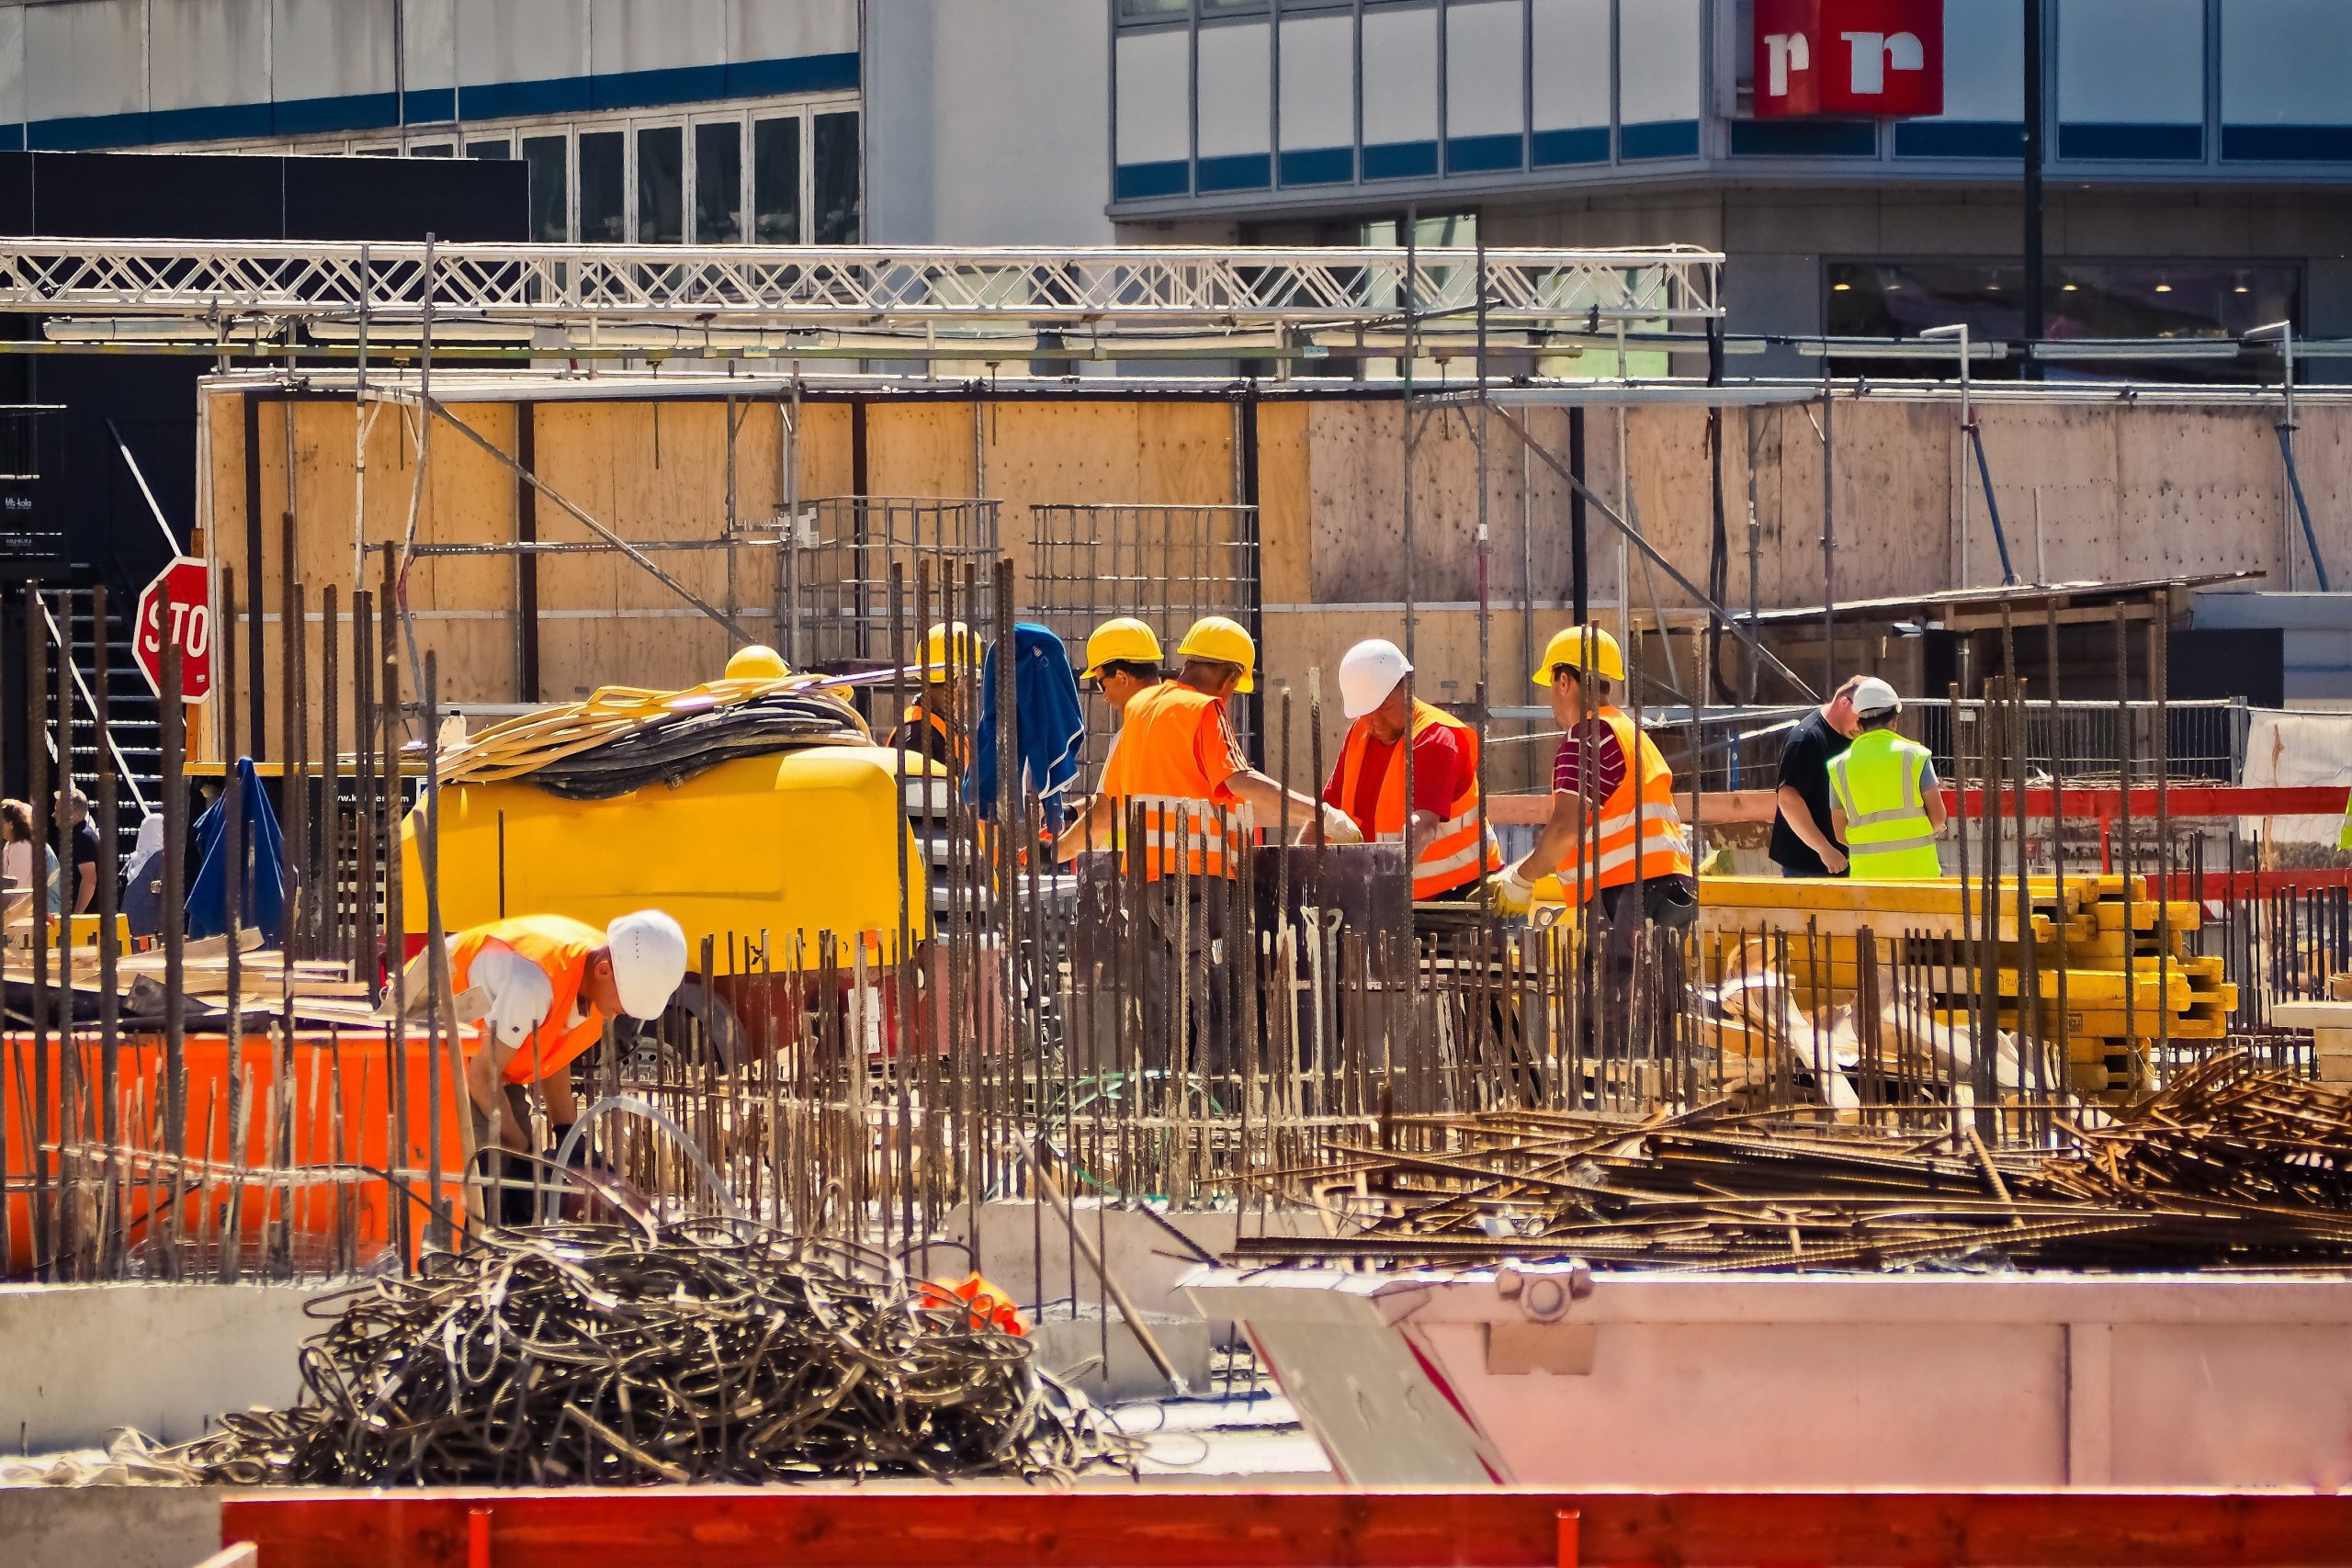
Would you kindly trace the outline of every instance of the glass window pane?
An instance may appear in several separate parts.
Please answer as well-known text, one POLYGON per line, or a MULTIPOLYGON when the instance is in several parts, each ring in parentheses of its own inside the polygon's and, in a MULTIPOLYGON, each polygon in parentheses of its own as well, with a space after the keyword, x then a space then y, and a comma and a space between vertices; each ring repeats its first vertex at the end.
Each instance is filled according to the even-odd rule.
POLYGON ((624 176, 625 137, 623 131, 582 132, 578 137, 579 183, 579 239, 583 243, 620 243, 627 240, 624 176))
POLYGON ((413 158, 449 158, 454 154, 451 144, 444 142, 411 144, 408 150, 408 155, 413 158))
POLYGON ((650 243, 679 243, 684 240, 683 171, 684 147, 683 128, 671 126, 640 129, 637 133, 638 242, 650 243))
POLYGON ((695 191, 694 237, 696 243, 731 243, 742 241, 741 125, 734 121, 699 123, 695 128, 695 191))
POLYGON ((858 115, 853 111, 816 115, 814 124, 813 152, 814 192, 813 239, 820 244, 856 244, 860 234, 858 115))
POLYGON ((1184 16, 1188 11, 1189 0, 1119 0, 1118 12, 1120 21, 1148 21, 1184 16))
POLYGON ((797 243, 801 240, 800 206, 800 120, 797 118, 755 120, 753 130, 755 241, 763 244, 797 243))
POLYGON ((513 155, 511 141, 503 137, 493 140, 470 141, 466 143, 466 157, 474 160, 510 160, 513 155))
POLYGON ((528 172, 531 236, 537 243, 562 243, 569 239, 567 141, 566 136, 525 137, 522 147, 528 172))

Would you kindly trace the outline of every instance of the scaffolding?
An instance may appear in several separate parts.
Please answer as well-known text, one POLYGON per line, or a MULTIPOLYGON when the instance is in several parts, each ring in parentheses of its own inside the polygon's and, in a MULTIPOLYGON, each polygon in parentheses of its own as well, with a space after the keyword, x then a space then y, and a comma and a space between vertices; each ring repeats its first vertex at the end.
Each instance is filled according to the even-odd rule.
MULTIPOLYGON (((1102 504, 1033 504, 1030 614, 1077 652, 1096 626, 1116 616, 1133 617, 1149 625, 1170 656, 1193 621, 1212 614, 1238 618, 1262 642, 1257 508, 1249 506, 1102 504)), ((1105 756, 1114 719, 1098 704, 1089 705, 1088 757, 1105 756)), ((1258 701, 1254 695, 1236 700, 1238 728, 1254 735, 1258 701)))

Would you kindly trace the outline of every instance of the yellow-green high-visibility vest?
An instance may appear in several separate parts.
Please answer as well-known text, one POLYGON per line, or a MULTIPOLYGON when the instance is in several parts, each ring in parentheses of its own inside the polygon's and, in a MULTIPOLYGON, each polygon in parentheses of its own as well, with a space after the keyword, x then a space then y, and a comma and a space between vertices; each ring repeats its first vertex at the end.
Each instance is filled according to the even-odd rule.
POLYGON ((1827 765, 1833 803, 1843 810, 1851 879, 1929 879, 1941 874, 1933 826, 1924 806, 1924 784, 1931 767, 1928 750, 1886 729, 1865 731, 1827 765))
POLYGON ((2339 834, 2339 849, 2352 851, 2352 797, 2347 797, 2346 808, 2339 834))

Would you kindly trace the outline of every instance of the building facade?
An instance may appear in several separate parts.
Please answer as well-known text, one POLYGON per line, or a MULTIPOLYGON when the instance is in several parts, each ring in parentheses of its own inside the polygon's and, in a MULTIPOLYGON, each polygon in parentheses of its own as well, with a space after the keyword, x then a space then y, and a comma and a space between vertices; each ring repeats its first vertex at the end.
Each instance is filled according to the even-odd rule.
MULTIPOLYGON (((1776 117, 1758 100, 1757 33, 1836 0, 0 0, 0 148, 226 150, 522 160, 530 167, 533 235, 547 241, 1091 244, 1136 240, 1340 243, 1397 238, 1408 212, 1433 241, 1598 245, 1685 242, 1724 250, 1730 330, 1772 341, 1734 368, 1755 373, 1818 369, 1796 346, 1808 338, 1902 335, 1962 320, 1994 340, 2020 333, 2025 0, 1873 0, 1936 24, 1917 60, 1893 43, 1878 64, 1889 81, 1931 78, 1936 113, 1901 118, 1776 117)), ((2352 4, 2343 0, 2043 0, 2050 335, 2210 341, 2284 319, 2308 337, 2352 339, 2352 4)), ((2165 361, 2175 377, 2255 375, 2227 356, 2165 361)))

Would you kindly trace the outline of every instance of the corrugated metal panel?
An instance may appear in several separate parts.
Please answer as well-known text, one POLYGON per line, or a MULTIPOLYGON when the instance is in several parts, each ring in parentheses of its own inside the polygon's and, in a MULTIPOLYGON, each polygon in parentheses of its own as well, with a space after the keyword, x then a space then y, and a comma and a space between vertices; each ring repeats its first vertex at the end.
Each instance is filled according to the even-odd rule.
POLYGON ((591 14, 592 68, 598 76, 697 66, 721 67, 729 59, 729 0, 594 0, 591 14))
POLYGON ((857 0, 735 0, 730 62, 752 62, 854 53, 859 49, 857 0))
POLYGON ((35 121, 67 117, 104 117, 145 113, 144 7, 141 0, 100 0, 96 3, 24 7, 25 57, 32 63, 26 85, 26 117, 35 121))
POLYGON ((456 19, 457 77, 460 86, 584 78, 590 73, 590 0, 458 0, 456 19))
POLYGON ((218 106, 256 106, 260 110, 265 134, 269 96, 269 0, 179 0, 152 11, 149 74, 150 109, 156 112, 218 106))

